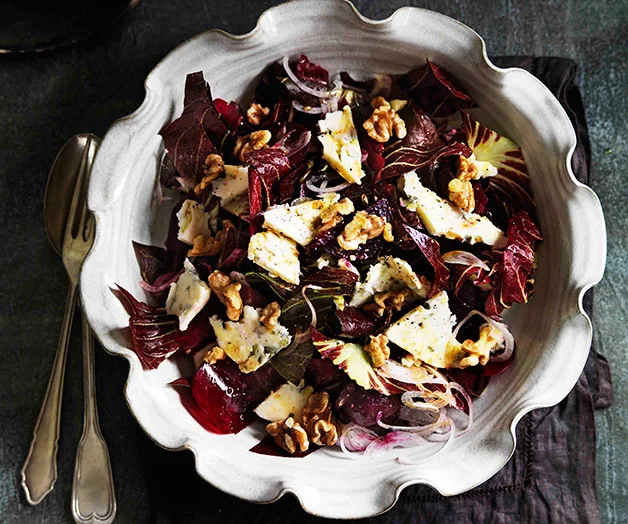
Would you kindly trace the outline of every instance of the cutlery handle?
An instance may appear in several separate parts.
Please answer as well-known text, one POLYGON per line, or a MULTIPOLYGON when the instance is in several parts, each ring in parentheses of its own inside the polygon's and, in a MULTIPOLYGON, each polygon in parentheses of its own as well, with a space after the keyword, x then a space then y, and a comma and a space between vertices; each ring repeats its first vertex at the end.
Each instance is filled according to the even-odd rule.
POLYGON ((22 469, 22 485, 28 502, 32 505, 39 504, 53 488, 57 477, 57 464, 56 460, 60 426, 60 419, 65 368, 69 339, 77 296, 77 284, 70 282, 62 327, 55 358, 47 389, 33 433, 33 439, 26 460, 22 469))
POLYGON ((107 445, 101 433, 99 425, 96 400, 94 357, 94 339, 85 315, 83 315, 82 328, 84 404, 84 425, 83 432, 77 451, 73 483, 71 508, 74 520, 78 523, 111 523, 116 515, 116 504, 112 472, 107 445))

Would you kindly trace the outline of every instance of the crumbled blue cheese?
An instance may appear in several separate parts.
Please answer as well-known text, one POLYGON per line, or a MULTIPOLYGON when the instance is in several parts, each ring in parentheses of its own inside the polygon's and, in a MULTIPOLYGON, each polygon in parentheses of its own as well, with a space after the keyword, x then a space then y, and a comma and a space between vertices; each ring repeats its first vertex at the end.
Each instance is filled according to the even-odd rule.
POLYGON ((166 310, 168 314, 176 315, 179 319, 179 329, 184 332, 189 324, 208 302, 210 295, 210 290, 207 284, 199 278, 197 271, 187 258, 184 262, 184 271, 176 282, 170 285, 170 289, 166 302, 166 310))
POLYGON ((399 258, 390 256, 380 257, 378 262, 369 268, 367 275, 363 283, 358 282, 349 305, 353 307, 358 307, 369 301, 375 294, 390 291, 395 291, 407 288, 412 290, 414 298, 425 298, 429 289, 418 277, 407 262, 399 258))
POLYGON ((299 284, 300 264, 296 244, 293 240, 269 230, 263 232, 257 233, 251 237, 248 248, 248 258, 262 268, 290 283, 295 284, 299 284))
POLYGON ((248 196, 248 166, 244 166, 224 165, 225 176, 217 179, 212 182, 212 193, 221 199, 221 207, 235 215, 239 215, 247 211, 249 203, 248 196))
POLYGON ((487 218, 474 213, 467 213, 448 201, 441 198, 434 192, 422 185, 416 172, 412 171, 403 175, 399 180, 400 189, 405 193, 404 205, 409 209, 416 212, 430 234, 473 244, 478 242, 497 247, 504 247, 507 242, 506 235, 487 218))
POLYGON ((273 356, 290 343, 291 337, 286 327, 278 324, 272 330, 268 330, 259 320, 259 311, 250 306, 244 306, 242 317, 238 322, 230 321, 224 322, 215 315, 210 318, 210 323, 214 331, 218 346, 223 349, 226 355, 239 365, 240 370, 245 373, 254 371, 263 365, 273 356))
POLYGON ((209 222, 211 218, 210 214, 206 212, 201 204, 192 200, 186 199, 183 203, 181 208, 177 214, 179 230, 178 235, 179 240, 187 244, 192 245, 195 237, 200 235, 207 238, 212 236, 209 226, 209 222))
POLYGON ((458 354, 460 350, 460 344, 455 341, 452 336, 456 320, 449 307, 448 298, 446 291, 442 291, 426 301, 424 305, 419 306, 389 326, 385 333, 389 340, 411 354, 414 358, 436 367, 443 368, 458 360, 458 354))
POLYGON ((342 110, 327 113, 325 117, 318 122, 321 133, 318 138, 323 146, 323 157, 347 182, 360 184, 362 179, 365 175, 361 165, 361 150, 350 107, 346 105, 342 110))
POLYGON ((294 240, 300 245, 305 246, 311 242, 315 235, 318 228, 317 222, 324 211, 328 209, 331 205, 339 200, 339 194, 332 193, 320 199, 316 199, 303 202, 293 205, 277 205, 264 212, 264 227, 272 230, 294 240))
POLYGON ((270 422, 281 421, 291 416, 296 420, 300 420, 302 410, 313 391, 313 387, 307 386, 302 380, 301 385, 297 386, 289 382, 281 386, 270 394, 254 411, 259 417, 270 422))

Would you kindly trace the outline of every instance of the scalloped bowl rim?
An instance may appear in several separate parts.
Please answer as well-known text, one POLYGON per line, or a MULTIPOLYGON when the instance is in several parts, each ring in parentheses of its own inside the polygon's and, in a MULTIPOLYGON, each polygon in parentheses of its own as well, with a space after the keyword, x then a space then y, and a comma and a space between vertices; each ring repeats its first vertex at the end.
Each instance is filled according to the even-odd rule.
MULTIPOLYGON (((592 336, 591 322, 582 305, 583 297, 587 290, 599 282, 603 276, 606 256, 606 237, 601 205, 594 192, 575 178, 571 166, 571 159, 576 146, 576 135, 565 111, 541 81, 521 68, 497 68, 488 58, 485 43, 481 36, 463 23, 439 13, 419 8, 407 6, 398 9, 385 19, 373 20, 365 17, 347 0, 324 0, 319 3, 330 7, 339 5, 350 6, 353 13, 362 23, 373 26, 393 24, 396 18, 407 12, 423 12, 438 16, 458 24, 461 30, 472 33, 481 46, 482 63, 499 75, 508 75, 514 72, 521 72, 541 90, 547 91, 563 121, 559 125, 563 126, 569 145, 563 161, 568 183, 579 190, 588 193, 589 203, 589 212, 595 215, 600 235, 604 239, 599 241, 597 247, 600 251, 596 266, 588 270, 588 278, 580 277, 575 305, 578 313, 588 323, 587 336, 583 343, 589 348, 592 336)), ((493 471, 487 471, 484 480, 465 487, 463 491, 449 492, 441 485, 426 478, 415 478, 391 484, 394 489, 394 499, 367 514, 356 512, 350 514, 348 518, 366 517, 385 512, 395 504, 404 488, 417 483, 429 485, 443 495, 453 495, 473 488, 494 475, 508 462, 516 447, 516 426, 523 416, 532 410, 558 404, 568 393, 575 383, 576 378, 567 383, 569 387, 542 401, 527 400, 519 407, 509 426, 509 437, 512 443, 510 453, 504 454, 499 466, 493 471)), ((248 33, 237 35, 218 29, 209 30, 190 38, 173 49, 154 67, 145 80, 146 97, 136 111, 115 121, 104 138, 116 138, 116 134, 122 135, 122 127, 138 118, 149 104, 152 94, 151 86, 165 64, 183 48, 212 34, 226 39, 240 42, 254 38, 258 34, 276 9, 296 4, 298 0, 269 8, 261 14, 254 28, 248 33)), ((199 470, 199 455, 192 439, 187 439, 181 446, 169 447, 160 442, 160 436, 151 434, 141 421, 128 388, 141 370, 136 356, 127 350, 122 351, 119 342, 115 347, 108 336, 96 329, 95 333, 108 353, 126 358, 130 364, 129 375, 125 384, 124 396, 129 409, 154 443, 172 451, 188 449, 194 454, 196 471, 202 478, 215 485, 210 473, 199 470)), ((272 503, 287 493, 292 493, 307 512, 333 518, 335 514, 319 507, 309 507, 297 489, 280 482, 275 493, 262 499, 253 499, 237 494, 243 499, 261 503, 272 503)), ((94 192, 92 179, 90 186, 88 203, 95 215, 97 237, 92 251, 86 259, 84 268, 89 268, 96 256, 102 221, 101 210, 93 208, 94 192)), ((82 285, 81 290, 82 299, 88 317, 92 326, 98 326, 97 316, 98 310, 85 290, 88 286, 82 285)), ((582 361, 582 368, 586 358, 587 350, 582 361)), ((218 486, 228 491, 224 486, 218 486)))

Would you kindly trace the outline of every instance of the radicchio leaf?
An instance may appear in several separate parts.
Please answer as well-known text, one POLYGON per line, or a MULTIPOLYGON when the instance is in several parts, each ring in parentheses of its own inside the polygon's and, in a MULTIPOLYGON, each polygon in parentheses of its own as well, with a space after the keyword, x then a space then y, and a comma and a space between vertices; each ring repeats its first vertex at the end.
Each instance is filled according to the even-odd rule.
POLYGON ((275 456, 289 458, 302 458, 310 454, 319 449, 319 446, 314 445, 311 443, 306 451, 300 451, 298 448, 294 453, 290 453, 277 445, 272 436, 268 435, 259 442, 259 443, 252 447, 249 451, 254 453, 271 456, 275 456))
POLYGON ((116 294, 123 304, 130 316, 129 321, 129 327, 134 351, 145 369, 155 369, 167 358, 177 353, 188 353, 205 345, 209 342, 213 333, 207 319, 208 315, 202 312, 194 318, 185 331, 179 331, 178 326, 178 317, 168 314, 164 308, 155 308, 137 300, 126 290, 119 286, 116 294))
POLYGON ((273 277, 266 273, 260 272, 248 272, 245 276, 250 283, 255 284, 260 284, 262 285, 276 295, 276 296, 282 303, 286 301, 290 295, 292 295, 295 289, 295 286, 286 282, 279 278, 273 277))
POLYGON ((318 324, 326 325, 335 309, 334 297, 348 296, 353 293, 358 277, 354 272, 339 268, 326 267, 305 277, 300 286, 287 301, 283 307, 279 322, 293 331, 298 330, 304 331, 310 325, 311 317, 310 307, 304 299, 302 291, 304 287, 312 285, 317 287, 305 289, 307 296, 316 311, 318 324))
POLYGON ((373 334, 378 324, 376 320, 368 316, 359 309, 352 307, 345 307, 344 309, 336 311, 336 315, 340 323, 341 329, 342 330, 341 335, 354 338, 373 334))
POLYGON ((431 118, 448 116, 460 109, 474 107, 475 105, 472 99, 451 75, 444 69, 428 60, 426 65, 397 77, 397 83, 401 89, 405 91, 423 111, 428 114, 431 118))
POLYGON ((181 116, 163 128, 159 133, 163 138, 167 152, 171 156, 174 166, 182 179, 191 187, 199 182, 203 175, 203 164, 208 155, 218 151, 229 131, 220 118, 212 101, 210 87, 205 81, 201 71, 187 75, 185 89, 184 109, 181 116))
POLYGON ((409 115, 405 118, 407 133, 402 141, 402 145, 413 146, 421 149, 430 150, 436 149, 443 145, 443 144, 435 125, 431 118, 426 115, 416 104, 411 103, 408 109, 404 111, 409 115))
POLYGON ((327 70, 317 64, 310 61, 307 56, 302 54, 299 59, 294 70, 297 77, 302 81, 313 85, 319 88, 327 88, 329 84, 329 75, 327 70))
POLYGON ((434 278, 428 296, 431 297, 447 287, 450 273, 441 256, 439 243, 434 239, 422 232, 407 225, 403 225, 405 230, 427 260, 434 269, 434 278))
POLYGON ((277 187, 281 178, 289 173, 291 169, 291 164, 285 152, 279 148, 265 148, 252 151, 245 155, 245 162, 250 163, 249 172, 249 205, 251 217, 257 215, 269 207, 276 203, 278 190, 277 187))
POLYGON ((464 130, 466 134, 468 144, 478 161, 489 162, 498 169, 498 174, 488 180, 489 188, 495 197, 505 208, 508 218, 521 209, 533 214, 535 208, 526 164, 520 147, 513 141, 484 126, 471 118, 467 112, 461 111, 464 130))
POLYGON ((243 120, 242 112, 238 103, 233 101, 229 103, 222 99, 218 98, 213 100, 216 110, 230 130, 236 132, 243 120))
POLYGON ((533 290, 533 283, 531 279, 534 269, 534 249, 536 242, 542 240, 540 231, 525 211, 520 211, 510 219, 507 232, 508 243, 503 251, 497 281, 486 302, 486 313, 490 316, 500 316, 504 308, 510 308, 514 302, 524 303, 528 300, 533 290))
MULTIPOLYGON (((453 156, 461 156, 469 157, 472 153, 468 146, 459 142, 453 141, 434 149, 423 149, 419 147, 402 145, 384 156, 386 164, 377 178, 376 182, 380 182, 387 179, 392 179, 409 172, 415 170, 418 176, 424 178, 432 173, 442 159, 453 156)), ((428 187, 434 185, 428 183, 428 187)))
POLYGON ((141 276, 144 282, 150 285, 164 272, 165 268, 166 253, 164 248, 147 245, 132 241, 132 244, 139 267, 141 276))
POLYGON ((272 366, 284 379, 298 386, 303 378, 313 353, 316 349, 308 335, 305 341, 302 333, 297 333, 289 346, 280 352, 269 361, 272 366))

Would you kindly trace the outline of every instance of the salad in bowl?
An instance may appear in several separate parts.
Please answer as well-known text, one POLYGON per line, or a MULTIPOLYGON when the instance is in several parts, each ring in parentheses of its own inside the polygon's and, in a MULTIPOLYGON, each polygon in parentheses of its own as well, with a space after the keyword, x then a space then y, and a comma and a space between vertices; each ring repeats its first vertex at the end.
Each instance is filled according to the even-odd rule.
POLYGON ((513 362, 516 342, 501 314, 515 303, 526 303, 534 290, 535 249, 542 240, 524 157, 518 144, 474 119, 475 101, 447 70, 431 60, 404 74, 332 75, 302 54, 270 64, 257 82, 250 105, 213 97, 201 71, 186 75, 183 113, 160 130, 165 151, 153 197, 156 203, 175 199, 165 247, 133 243, 147 297, 143 302, 120 286, 116 292, 128 311, 132 347, 145 369, 153 369, 169 358, 192 358, 196 372, 171 382, 189 413, 207 431, 220 434, 237 433, 255 420, 264 420, 267 436, 251 452, 299 457, 323 447, 338 446, 349 455, 381 453, 387 449, 441 442, 435 453, 473 426, 473 399, 513 362))

